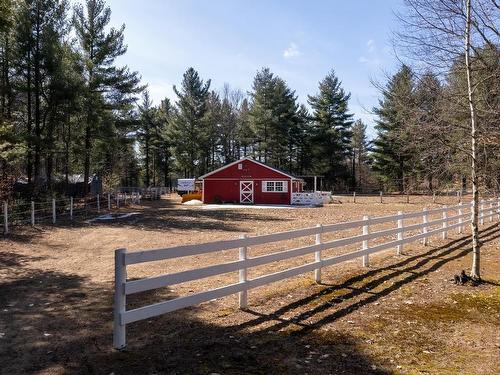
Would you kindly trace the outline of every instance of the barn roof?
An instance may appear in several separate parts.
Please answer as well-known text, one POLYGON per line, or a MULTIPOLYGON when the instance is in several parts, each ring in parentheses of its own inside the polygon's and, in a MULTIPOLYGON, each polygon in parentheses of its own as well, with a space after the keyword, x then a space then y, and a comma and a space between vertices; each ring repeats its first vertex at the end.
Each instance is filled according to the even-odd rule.
POLYGON ((241 162, 245 160, 248 160, 266 168, 281 174, 291 179, 297 180, 301 180, 301 179, 279 169, 271 167, 248 156, 247 156, 228 164, 221 167, 217 169, 199 177, 198 179, 204 179, 209 176, 227 168, 241 162))

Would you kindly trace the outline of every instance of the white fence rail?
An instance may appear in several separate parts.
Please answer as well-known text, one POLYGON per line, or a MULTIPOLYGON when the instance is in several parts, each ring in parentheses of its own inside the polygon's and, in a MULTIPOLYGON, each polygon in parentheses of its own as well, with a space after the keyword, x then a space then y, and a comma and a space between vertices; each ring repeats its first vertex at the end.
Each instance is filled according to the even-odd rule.
MULTIPOLYGON (((400 212, 396 215, 370 218, 366 216, 361 220, 332 224, 252 237, 243 234, 239 239, 233 239, 207 243, 133 252, 122 249, 115 250, 115 290, 114 313, 114 347, 119 349, 126 346, 126 325, 138 321, 229 295, 239 293, 239 301, 240 309, 246 307, 248 290, 277 281, 313 271, 315 282, 321 282, 321 268, 362 257, 364 266, 368 266, 369 255, 394 247, 400 255, 404 244, 420 240, 426 245, 429 237, 441 234, 445 238, 450 230, 456 229, 459 233, 463 232, 465 225, 471 222, 472 203, 417 212, 405 213, 400 212), (239 249, 239 260, 189 270, 142 279, 127 281, 127 266, 135 264, 209 253, 230 249, 239 249), (126 310, 126 296, 137 293, 227 273, 238 272, 240 282, 130 310, 126 310), (270 263, 315 253, 314 261, 309 263, 251 279, 247 279, 247 269, 270 263), (315 236, 315 244, 253 257, 247 257, 249 247, 302 237, 315 236), (325 242, 322 238, 323 234, 354 228, 361 228, 362 234, 325 242), (361 243, 361 249, 324 259, 321 251, 361 243), (369 227, 383 223, 396 223, 397 227, 372 232, 369 227), (377 239, 397 235, 397 240, 391 240, 380 244, 370 245, 370 240, 377 239), (421 223, 405 225, 407 219, 417 220, 422 219, 421 223), (409 236, 404 235, 411 231, 420 233, 409 236)), ((486 202, 482 201, 479 208, 481 224, 487 220, 500 219, 500 199, 493 199, 486 202)))

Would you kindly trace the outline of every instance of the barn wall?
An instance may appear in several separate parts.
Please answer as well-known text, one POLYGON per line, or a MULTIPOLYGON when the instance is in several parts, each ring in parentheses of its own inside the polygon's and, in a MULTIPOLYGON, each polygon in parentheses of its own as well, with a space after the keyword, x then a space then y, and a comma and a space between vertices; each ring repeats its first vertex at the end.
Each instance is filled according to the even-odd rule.
POLYGON ((254 204, 290 204, 290 180, 287 181, 288 187, 286 192, 262 192, 262 181, 266 180, 265 178, 261 180, 254 180, 254 204))
MULTIPOLYGON (((234 202, 239 203, 240 200, 239 179, 229 180, 212 180, 208 178, 204 180, 204 203, 208 203, 225 202, 225 203, 234 202)), ((254 181, 254 204, 290 204, 290 180, 280 179, 287 182, 288 186, 288 192, 284 193, 272 192, 262 192, 262 181, 271 179, 272 177, 266 177, 262 179, 247 179, 254 181)))
POLYGON ((239 203, 240 196, 239 195, 239 180, 214 180, 204 179, 204 203, 214 203, 222 201, 225 202, 233 202, 239 203))

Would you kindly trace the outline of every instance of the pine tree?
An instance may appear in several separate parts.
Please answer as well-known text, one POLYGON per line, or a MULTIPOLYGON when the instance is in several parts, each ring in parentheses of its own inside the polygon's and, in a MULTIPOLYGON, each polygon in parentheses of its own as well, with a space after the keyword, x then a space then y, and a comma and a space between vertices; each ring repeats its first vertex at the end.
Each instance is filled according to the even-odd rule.
POLYGON ((155 115, 153 106, 148 92, 146 89, 143 93, 142 103, 138 105, 139 113, 139 127, 137 133, 138 139, 142 147, 142 152, 144 159, 145 184, 148 188, 150 186, 151 172, 152 171, 151 164, 151 159, 153 151, 153 147, 155 126, 154 122, 155 120, 155 115))
POLYGON ((171 103, 169 99, 165 98, 161 103, 158 110, 159 136, 160 143, 159 147, 160 163, 160 168, 163 172, 164 186, 171 186, 170 179, 172 151, 171 150, 173 143, 172 139, 170 138, 172 122, 176 114, 176 108, 171 103))
MULTIPOLYGON (((125 53, 127 49, 123 42, 125 25, 122 25, 119 29, 111 28, 107 32, 107 26, 110 20, 111 10, 105 6, 104 0, 86 0, 85 7, 77 5, 74 12, 73 23, 84 63, 86 83, 85 113, 84 120, 85 124, 84 145, 84 179, 88 182, 90 174, 92 149, 95 137, 99 135, 102 126, 107 124, 102 121, 103 113, 107 110, 127 110, 133 101, 132 96, 143 90, 139 85, 139 78, 137 72, 130 72, 127 67, 118 68, 114 64, 115 59, 125 53)), ((109 122, 108 126, 113 126, 113 122, 109 122)))
POLYGON ((287 168, 289 164, 288 152, 291 146, 292 139, 292 135, 296 133, 299 122, 297 114, 298 110, 295 93, 287 85, 285 81, 271 73, 267 67, 258 72, 254 79, 253 90, 250 94, 251 100, 249 118, 252 130, 255 136, 256 142, 257 155, 260 160, 280 168, 287 168))
POLYGON ((412 144, 407 132, 409 124, 413 116, 414 106, 414 91, 413 72, 408 66, 403 65, 399 71, 393 76, 387 84, 382 93, 383 99, 379 101, 379 108, 374 108, 374 112, 378 117, 376 124, 377 136, 375 140, 372 155, 374 159, 373 168, 381 177, 386 184, 397 186, 400 192, 404 192, 405 188, 405 179, 412 170, 413 166, 409 162, 411 158, 411 149, 412 144))
POLYGON ((362 169, 367 159, 367 155, 369 148, 369 143, 367 139, 366 133, 367 125, 362 122, 359 118, 352 126, 352 132, 351 145, 352 155, 351 160, 352 166, 352 170, 353 188, 362 187, 362 177, 363 173, 362 169))
POLYGON ((255 135, 250 124, 250 111, 248 99, 244 98, 239 109, 238 118, 238 125, 237 136, 240 147, 240 156, 245 157, 253 154, 253 149, 255 142, 255 135))
POLYGON ((207 135, 204 117, 207 109, 207 102, 209 95, 210 80, 204 82, 193 68, 189 68, 183 75, 183 80, 179 89, 174 85, 174 91, 178 98, 177 105, 178 109, 178 113, 173 119, 171 131, 171 137, 174 143, 173 147, 176 161, 180 170, 183 171, 185 176, 194 177, 198 171, 201 175, 205 172, 206 161, 203 152, 210 148, 209 139, 207 135))
POLYGON ((308 100, 313 112, 312 117, 314 122, 313 151, 314 159, 313 163, 315 173, 323 174, 328 182, 334 182, 339 179, 347 180, 347 172, 344 161, 350 152, 351 127, 353 123, 353 115, 348 112, 348 102, 350 98, 350 94, 346 93, 342 87, 340 82, 333 70, 319 83, 319 93, 314 96, 309 96, 308 100))

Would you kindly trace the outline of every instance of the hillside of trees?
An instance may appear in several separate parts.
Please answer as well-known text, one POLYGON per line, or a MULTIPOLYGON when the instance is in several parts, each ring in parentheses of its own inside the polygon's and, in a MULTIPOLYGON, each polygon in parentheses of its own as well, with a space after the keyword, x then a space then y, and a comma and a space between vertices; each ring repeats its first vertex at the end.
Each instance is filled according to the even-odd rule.
MULTIPOLYGON (((125 25, 117 29, 109 27, 111 12, 103 0, 88 0, 74 7, 64 0, 0 0, 0 199, 7 199, 22 181, 24 195, 64 193, 78 175, 83 182, 97 175, 109 189, 118 186, 170 186, 176 177, 195 177, 244 156, 251 156, 270 165, 298 175, 324 175, 324 188, 344 191, 356 189, 380 189, 404 192, 431 191, 437 188, 468 186, 468 157, 461 151, 467 144, 468 113, 464 74, 458 58, 445 74, 438 75, 429 70, 420 74, 406 64, 380 85, 380 104, 372 110, 377 115, 375 140, 367 140, 366 125, 349 112, 350 94, 334 71, 326 72, 315 92, 310 94, 306 103, 300 103, 294 90, 281 78, 265 67, 256 72, 252 86, 245 91, 225 85, 222 90, 215 90, 210 77, 201 77, 195 69, 189 67, 174 87, 175 101, 165 98, 158 106, 152 102, 146 83, 141 82, 140 73, 116 63, 116 59, 126 53, 125 25)), ((486 44, 474 51, 480 131, 479 169, 482 188, 498 192, 500 179, 499 102, 498 88, 500 73, 498 44, 486 44)))

